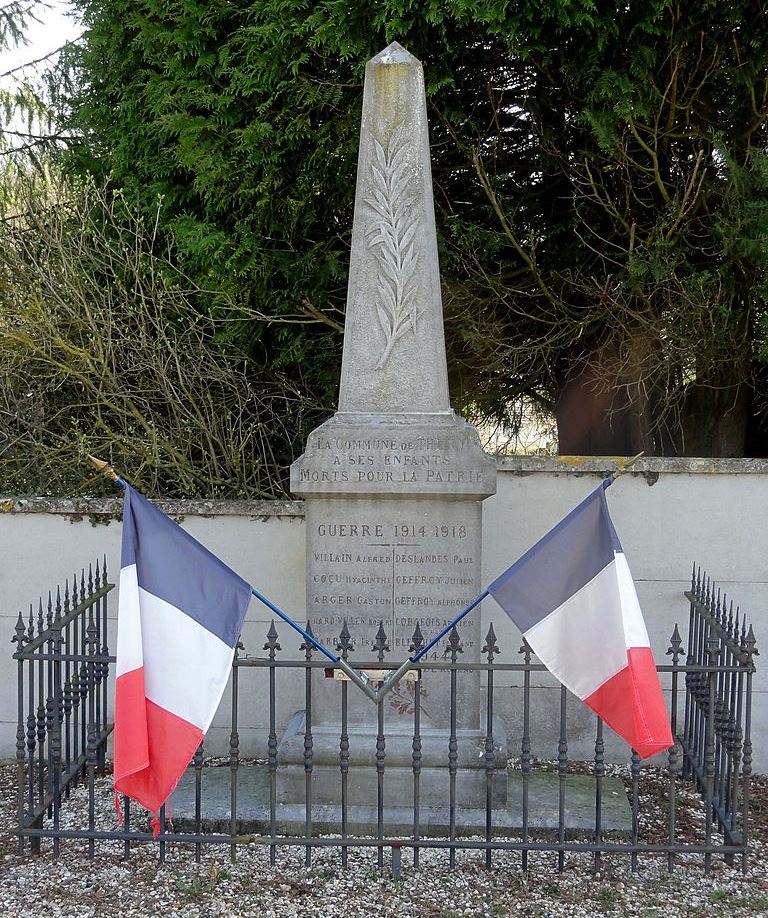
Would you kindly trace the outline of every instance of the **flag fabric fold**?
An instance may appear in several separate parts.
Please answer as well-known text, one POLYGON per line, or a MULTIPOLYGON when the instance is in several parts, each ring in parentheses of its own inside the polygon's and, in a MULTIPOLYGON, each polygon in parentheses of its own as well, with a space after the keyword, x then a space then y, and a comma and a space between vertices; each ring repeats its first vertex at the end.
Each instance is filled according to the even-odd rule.
POLYGON ((250 585, 129 485, 125 489, 119 604, 115 696, 114 753, 114 792, 126 794, 156 815, 171 794, 198 747, 213 718, 227 683, 234 653, 251 595, 250 585))
POLYGON ((609 514, 605 494, 610 479, 604 482, 488 587, 490 593, 521 631, 535 654, 555 677, 601 717, 616 732, 645 759, 673 745, 669 719, 635 588, 621 545, 609 514))

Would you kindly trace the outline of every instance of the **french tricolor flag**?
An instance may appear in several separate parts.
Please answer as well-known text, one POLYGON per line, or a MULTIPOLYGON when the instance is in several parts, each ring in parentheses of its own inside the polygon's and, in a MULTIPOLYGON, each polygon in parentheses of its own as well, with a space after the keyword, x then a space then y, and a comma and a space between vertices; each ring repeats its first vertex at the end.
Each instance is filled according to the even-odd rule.
POLYGON ((251 586, 129 485, 125 487, 117 646, 114 739, 114 787, 156 815, 175 787, 209 727, 224 692, 251 593, 251 586))
POLYGON ((488 590, 519 628, 535 654, 555 677, 592 709, 645 759, 673 745, 669 719, 631 573, 608 511, 605 489, 613 479, 606 480, 525 554, 491 584, 488 590))

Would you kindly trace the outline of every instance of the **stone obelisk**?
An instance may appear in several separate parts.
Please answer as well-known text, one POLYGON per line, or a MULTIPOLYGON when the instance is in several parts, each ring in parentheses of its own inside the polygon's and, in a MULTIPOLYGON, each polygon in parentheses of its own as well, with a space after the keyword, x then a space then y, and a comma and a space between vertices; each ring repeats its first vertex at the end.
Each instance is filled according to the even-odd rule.
MULTIPOLYGON (((417 622, 427 640, 480 592, 481 501, 496 491, 496 466, 482 451, 476 430, 452 411, 449 398, 423 72, 420 62, 395 42, 367 63, 366 70, 338 413, 310 434, 304 455, 291 466, 291 489, 306 501, 307 562, 306 579, 307 616, 316 635, 331 648, 346 621, 355 647, 351 661, 375 659, 372 646, 381 622, 387 635, 393 663, 404 660, 417 622)), ((448 718, 447 697, 425 678, 424 721, 440 749, 448 718)), ((364 748, 377 712, 374 705, 351 686, 350 716, 358 725, 359 738, 351 738, 353 761, 356 741, 366 762, 371 758, 364 748)), ((479 728, 479 679, 461 678, 458 711, 459 726, 473 733, 479 728)), ((328 721, 329 766, 334 770, 333 787, 338 780, 338 711, 315 706, 314 719, 328 721)), ((480 613, 466 618, 460 629, 464 660, 479 660, 480 613)), ((387 707, 388 770, 397 754, 397 705, 387 707)), ((314 728, 316 765, 323 760, 322 724, 314 728)), ((292 743, 287 736, 281 748, 284 762, 290 762, 292 743)), ((410 742, 403 741, 404 766, 410 763, 410 742)), ((412 723, 406 714, 402 726, 404 739, 412 723)))

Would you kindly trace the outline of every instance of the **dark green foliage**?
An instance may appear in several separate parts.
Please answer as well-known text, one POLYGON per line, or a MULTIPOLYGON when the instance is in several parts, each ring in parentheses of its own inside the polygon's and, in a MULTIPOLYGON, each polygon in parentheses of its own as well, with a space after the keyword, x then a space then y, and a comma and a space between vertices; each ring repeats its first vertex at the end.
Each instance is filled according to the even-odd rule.
POLYGON ((768 4, 751 0, 629 3, 437 0, 365 2, 77 0, 89 31, 69 65, 78 67, 82 88, 72 105, 72 125, 83 132, 70 163, 127 189, 152 213, 161 197, 161 230, 172 235, 186 271, 211 291, 210 310, 232 302, 250 308, 255 319, 232 330, 258 362, 302 376, 305 391, 329 411, 334 405, 341 339, 363 73, 366 60, 395 38, 425 63, 453 398, 458 406, 488 419, 511 421, 521 396, 558 412, 565 447, 736 454, 743 450, 747 418, 759 410, 756 367, 764 358, 766 236, 768 216, 766 141, 768 58, 768 4))

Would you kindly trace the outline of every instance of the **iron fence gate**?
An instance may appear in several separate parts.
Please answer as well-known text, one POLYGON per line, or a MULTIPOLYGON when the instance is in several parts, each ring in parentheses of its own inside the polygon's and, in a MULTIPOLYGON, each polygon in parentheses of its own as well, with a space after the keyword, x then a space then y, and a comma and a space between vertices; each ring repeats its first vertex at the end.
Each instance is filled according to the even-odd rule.
MULTIPOLYGON (((107 771, 110 664, 107 607, 110 585, 105 559, 77 577, 18 620, 14 638, 18 671, 17 788, 19 852, 40 852, 42 838, 51 840, 53 856, 60 855, 62 839, 85 839, 92 857, 98 841, 120 841, 126 858, 135 844, 157 843, 161 860, 166 858, 168 843, 186 843, 200 860, 203 845, 228 845, 234 858, 239 845, 265 845, 273 865, 278 847, 303 848, 305 865, 311 865, 313 848, 339 847, 343 866, 351 848, 376 848, 380 867, 389 848, 394 875, 399 875, 402 848, 410 849, 417 867, 421 848, 444 848, 452 866, 458 849, 478 849, 491 868, 494 850, 520 851, 522 867, 527 870, 531 852, 555 851, 562 871, 567 852, 589 852, 598 868, 605 854, 625 854, 636 869, 640 855, 663 855, 671 871, 679 855, 701 854, 707 872, 715 854, 747 865, 752 748, 750 735, 752 684, 757 641, 745 618, 698 568, 685 595, 690 606, 687 648, 675 625, 667 653, 671 660, 656 667, 669 694, 673 733, 678 741, 664 756, 665 820, 650 832, 640 833, 641 759, 632 750, 626 779, 631 815, 626 834, 605 826, 605 788, 611 767, 606 761, 603 721, 594 716, 594 752, 588 762, 569 758, 569 707, 577 702, 560 686, 552 760, 546 765, 556 785, 556 820, 548 830, 540 827, 530 789, 542 763, 532 753, 532 699, 538 690, 531 677, 544 670, 524 640, 516 662, 501 662, 497 637, 490 626, 478 662, 463 662, 460 636, 455 628, 444 640, 444 658, 419 662, 408 698, 396 693, 378 703, 372 753, 377 800, 370 835, 350 831, 349 775, 350 765, 349 683, 342 681, 335 688, 338 722, 338 823, 331 827, 318 820, 313 800, 315 764, 313 709, 317 691, 312 673, 335 674, 308 644, 301 644, 301 657, 284 653, 271 623, 261 656, 251 656, 238 644, 231 673, 229 753, 224 760, 206 758, 201 743, 187 772, 194 802, 184 832, 172 824, 165 806, 161 812, 159 837, 135 827, 129 799, 116 800, 122 825, 99 825, 96 816, 97 777, 107 771), (421 791, 423 763, 422 686, 435 670, 447 673, 449 716, 444 738, 448 791, 444 830, 436 836, 424 831, 421 791), (265 673, 269 730, 263 759, 267 788, 262 815, 246 832, 241 818, 243 769, 257 767, 240 753, 239 706, 243 673, 265 673), (304 680, 302 827, 282 832, 278 782, 280 772, 277 706, 279 679, 304 680), (473 838, 462 836, 456 795, 463 776, 457 719, 460 679, 480 678, 483 688, 481 769, 485 783, 484 806, 473 838), (519 681, 523 724, 513 750, 520 783, 519 824, 513 829, 499 824, 494 802, 494 779, 507 769, 494 738, 496 676, 513 673, 519 681), (386 705, 404 703, 410 720, 411 813, 407 832, 389 833, 385 792, 388 766, 386 705), (213 831, 206 816, 203 786, 213 767, 226 770, 230 816, 220 831, 213 831), (574 834, 568 820, 569 779, 577 772, 587 777, 592 801, 589 825, 574 834), (705 818, 700 838, 681 837, 677 818, 680 795, 695 786, 705 818), (60 817, 74 786, 85 794, 84 826, 63 828, 60 817)), ((387 637, 382 626, 372 647, 377 659, 354 658, 356 667, 384 671, 399 666, 388 662, 387 637)), ((345 623, 337 640, 338 652, 347 660, 356 648, 345 623)), ((423 647, 424 638, 417 624, 410 649, 423 647)))

